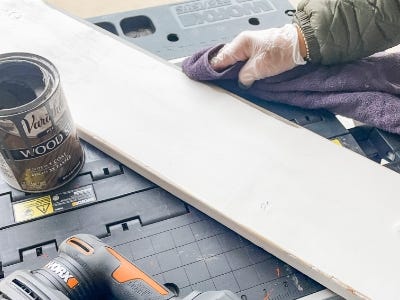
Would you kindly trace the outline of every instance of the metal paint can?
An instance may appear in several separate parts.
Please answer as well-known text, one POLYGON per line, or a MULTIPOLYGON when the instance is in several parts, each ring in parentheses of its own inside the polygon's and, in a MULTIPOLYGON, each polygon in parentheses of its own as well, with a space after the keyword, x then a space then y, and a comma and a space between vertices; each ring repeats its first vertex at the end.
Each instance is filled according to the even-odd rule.
POLYGON ((82 168, 84 161, 84 152, 76 133, 76 129, 60 85, 60 77, 54 65, 45 58, 29 53, 8 53, 0 55, 0 169, 3 179, 10 185, 16 189, 31 193, 48 191, 59 187, 71 180, 82 168))

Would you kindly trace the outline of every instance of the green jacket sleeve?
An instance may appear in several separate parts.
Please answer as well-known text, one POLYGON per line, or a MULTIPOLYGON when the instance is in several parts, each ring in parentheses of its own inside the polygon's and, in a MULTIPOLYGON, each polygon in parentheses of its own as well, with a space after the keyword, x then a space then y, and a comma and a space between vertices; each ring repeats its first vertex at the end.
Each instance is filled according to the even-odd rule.
POLYGON ((361 58, 386 49, 396 45, 400 43, 400 0, 304 0, 299 3, 293 22, 299 25, 303 33, 309 49, 309 57, 312 62, 326 64, 331 64, 345 62, 361 58))

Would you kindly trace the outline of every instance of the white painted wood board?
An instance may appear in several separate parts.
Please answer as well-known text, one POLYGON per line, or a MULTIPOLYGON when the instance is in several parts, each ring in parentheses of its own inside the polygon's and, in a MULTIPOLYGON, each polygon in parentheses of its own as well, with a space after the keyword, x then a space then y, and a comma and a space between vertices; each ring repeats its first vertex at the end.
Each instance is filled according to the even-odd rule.
POLYGON ((214 87, 189 80, 176 68, 94 28, 48 7, 39 0, 1 0, 0 5, 0 52, 32 52, 50 59, 60 71, 63 88, 82 137, 138 172, 166 189, 348 299, 396 299, 400 293, 400 287, 397 273, 400 268, 400 200, 398 195, 399 175, 333 143, 264 111, 255 108, 240 99, 214 87))

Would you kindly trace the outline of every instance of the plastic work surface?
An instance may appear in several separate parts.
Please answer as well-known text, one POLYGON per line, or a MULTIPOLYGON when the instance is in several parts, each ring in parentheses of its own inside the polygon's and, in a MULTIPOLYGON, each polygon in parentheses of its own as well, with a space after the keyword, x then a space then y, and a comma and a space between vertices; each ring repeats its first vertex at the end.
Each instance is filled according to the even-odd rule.
POLYGON ((221 43, 227 43, 243 30, 256 30, 265 27, 279 27, 291 21, 291 17, 286 14, 292 7, 288 1, 280 0, 233 0, 221 2, 211 2, 207 0, 198 0, 124 12, 92 18, 90 21, 111 32, 118 35, 135 44, 165 59, 169 60, 189 56, 202 48, 209 47, 221 43))
POLYGON ((397 174, 309 132, 256 108, 221 90, 189 80, 177 69, 131 46, 48 7, 39 1, 5 0, 0 3, 0 20, 1 52, 20 51, 34 52, 53 61, 61 73, 61 80, 75 119, 80 126, 81 136, 123 163, 167 190, 336 292, 348 298, 395 299, 400 292, 395 272, 400 266, 398 255, 400 251, 400 202, 394 197, 399 179, 397 174), (346 197, 335 193, 335 186, 340 186, 346 197))
POLYGON ((176 287, 182 297, 194 290, 203 291, 228 289, 238 294, 244 300, 258 300, 268 296, 270 300, 293 300, 323 290, 322 286, 202 213, 161 189, 141 176, 115 161, 87 143, 83 143, 85 148, 86 164, 78 176, 66 186, 51 192, 38 195, 29 195, 15 190, 0 181, 0 241, 8 241, 0 244, 0 259, 3 269, 0 268, 0 280, 2 272, 6 276, 15 270, 40 268, 57 255, 57 248, 66 237, 77 233, 90 233, 98 236, 161 283, 170 287, 176 287), (40 216, 32 216, 24 222, 16 222, 13 207, 39 202, 48 196, 54 208, 60 202, 67 203, 66 194, 76 205, 53 212, 49 208, 42 210, 40 216))

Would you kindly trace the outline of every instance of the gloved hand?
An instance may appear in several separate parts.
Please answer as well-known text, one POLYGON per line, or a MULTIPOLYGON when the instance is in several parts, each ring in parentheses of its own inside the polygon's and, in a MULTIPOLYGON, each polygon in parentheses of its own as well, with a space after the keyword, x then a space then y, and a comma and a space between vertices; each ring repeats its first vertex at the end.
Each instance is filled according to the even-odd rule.
POLYGON ((239 73, 239 84, 245 87, 250 87, 254 81, 267 77, 273 76, 289 70, 293 68, 297 65, 301 65, 306 63, 300 52, 299 37, 297 25, 291 24, 287 24, 280 28, 274 28, 258 31, 245 31, 241 33, 230 43, 226 44, 210 62, 214 70, 221 71, 231 65, 239 61, 247 61, 239 73))

